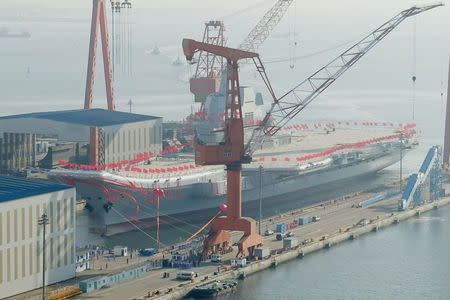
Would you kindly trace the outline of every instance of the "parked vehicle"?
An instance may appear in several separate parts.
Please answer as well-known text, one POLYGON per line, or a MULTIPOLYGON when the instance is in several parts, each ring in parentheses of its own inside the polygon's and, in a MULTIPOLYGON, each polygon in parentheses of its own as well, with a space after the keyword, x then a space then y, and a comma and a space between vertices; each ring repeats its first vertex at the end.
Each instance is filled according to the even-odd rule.
POLYGON ((286 233, 286 237, 293 237, 294 236, 294 232, 291 231, 286 233))
POLYGON ((276 239, 279 241, 283 240, 286 236, 286 234, 284 233, 279 233, 276 235, 276 239))
POLYGON ((270 256, 270 249, 268 248, 256 248, 254 251, 254 256, 261 260, 262 259, 264 259, 270 256))
POLYGON ((179 273, 178 273, 176 278, 179 280, 190 280, 196 277, 197 277, 197 273, 193 272, 181 272, 179 273))
POLYGON ((274 234, 274 231, 269 229, 267 229, 264 234, 266 235, 264 236, 269 236, 274 234))
POLYGON ((215 262, 220 263, 222 261, 221 256, 220 254, 212 254, 211 257, 211 262, 215 262))
POLYGON ((313 222, 318 222, 320 219, 320 217, 318 216, 313 216, 312 219, 313 222))
POLYGON ((369 224, 370 224, 370 220, 365 219, 361 219, 357 224, 357 225, 363 227, 361 226, 365 226, 369 224))

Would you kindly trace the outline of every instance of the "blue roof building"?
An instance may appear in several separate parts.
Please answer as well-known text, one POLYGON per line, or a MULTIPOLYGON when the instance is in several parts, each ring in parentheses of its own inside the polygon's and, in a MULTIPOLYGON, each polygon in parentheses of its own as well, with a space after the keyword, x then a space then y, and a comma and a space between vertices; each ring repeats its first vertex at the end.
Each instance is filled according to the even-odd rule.
POLYGON ((148 152, 158 153, 162 148, 162 118, 154 116, 102 109, 94 109, 64 110, 63 111, 41 112, 13 115, 0 117, 0 133, 28 133, 57 138, 58 143, 73 142, 87 144, 94 140, 91 157, 91 164, 97 164, 95 157, 98 157, 99 164, 107 164, 135 158, 137 154, 148 152), (98 142, 98 155, 94 152, 98 142))
POLYGON ((0 175, 0 203, 12 200, 20 199, 33 196, 59 191, 74 188, 71 186, 58 184, 46 181, 33 180, 0 175))

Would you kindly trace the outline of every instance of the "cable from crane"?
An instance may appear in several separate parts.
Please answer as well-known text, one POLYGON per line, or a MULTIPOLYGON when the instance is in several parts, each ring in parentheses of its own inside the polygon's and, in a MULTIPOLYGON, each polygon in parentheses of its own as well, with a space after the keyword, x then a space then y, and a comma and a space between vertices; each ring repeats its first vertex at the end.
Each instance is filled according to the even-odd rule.
POLYGON ((236 17, 247 12, 260 7, 266 2, 273 2, 273 0, 263 0, 255 3, 246 7, 233 12, 223 16, 219 18, 218 19, 222 20, 236 17))
POLYGON ((297 46, 296 39, 296 3, 294 0, 294 11, 289 14, 288 22, 289 28, 289 63, 290 69, 294 69, 295 65, 296 47, 297 46), (292 35, 291 32, 291 27, 292 29, 292 35), (293 17, 292 16, 293 13, 293 17))
POLYGON ((416 32, 417 16, 413 16, 413 26, 412 47, 412 94, 413 92, 412 99, 412 120, 416 119, 415 118, 415 110, 416 90, 416 78, 417 80, 416 73, 416 32))
MULTIPOLYGON (((312 57, 318 55, 334 50, 338 49, 349 44, 354 43, 354 40, 350 41, 348 41, 337 45, 314 52, 309 53, 304 55, 294 57, 295 60, 304 59, 312 57)), ((282 58, 280 59, 276 59, 265 61, 264 60, 264 65, 268 64, 285 62, 290 61, 290 58, 282 58)))

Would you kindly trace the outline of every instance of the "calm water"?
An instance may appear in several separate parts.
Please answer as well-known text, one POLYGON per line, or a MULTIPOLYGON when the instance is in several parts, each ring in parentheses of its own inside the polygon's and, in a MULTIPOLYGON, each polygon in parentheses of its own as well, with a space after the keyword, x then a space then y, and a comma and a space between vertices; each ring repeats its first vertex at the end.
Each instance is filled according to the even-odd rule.
POLYGON ((293 260, 280 266, 275 270, 267 270, 248 277, 240 283, 236 293, 218 298, 222 300, 229 299, 393 299, 449 299, 450 291, 450 207, 447 206, 382 230, 375 234, 370 234, 334 247, 328 250, 314 253, 301 260, 293 260))

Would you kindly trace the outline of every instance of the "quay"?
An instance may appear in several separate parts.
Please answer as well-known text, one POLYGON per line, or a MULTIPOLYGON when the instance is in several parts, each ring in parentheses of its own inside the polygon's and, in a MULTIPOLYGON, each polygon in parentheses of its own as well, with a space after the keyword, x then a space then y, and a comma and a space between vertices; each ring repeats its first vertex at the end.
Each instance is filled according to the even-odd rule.
MULTIPOLYGON (((199 266, 188 269, 199 275, 192 281, 178 281, 175 276, 183 269, 156 267, 128 280, 90 292, 76 295, 71 299, 180 299, 185 297, 197 284, 226 279, 240 279, 257 272, 276 266, 292 259, 307 258, 308 254, 317 251, 330 248, 339 243, 356 239, 364 234, 381 230, 385 227, 397 224, 408 218, 414 217, 418 218, 427 211, 450 204, 450 194, 438 200, 404 211, 398 211, 399 194, 363 207, 358 207, 361 202, 371 199, 380 194, 380 190, 386 194, 390 194, 394 188, 398 188, 398 182, 386 185, 377 191, 359 192, 299 209, 272 216, 263 220, 261 226, 263 232, 267 229, 275 231, 277 223, 289 223, 303 217, 320 216, 320 221, 298 226, 289 230, 294 233, 294 237, 299 241, 300 245, 292 249, 283 249, 283 241, 276 240, 276 233, 265 237, 264 247, 270 250, 270 255, 267 259, 247 261, 246 267, 230 268, 229 261, 236 256, 237 252, 236 246, 231 253, 222 255, 223 264, 209 262, 202 262, 199 266), (367 220, 368 224, 361 226, 357 223, 363 219, 367 220)), ((78 289, 81 281, 103 276, 111 276, 152 264, 170 256, 170 252, 166 249, 150 257, 140 256, 136 250, 131 251, 127 257, 114 257, 107 253, 98 252, 91 257, 89 269, 77 274, 76 278, 54 285, 49 286, 50 295, 49 299, 65 299, 56 297, 65 293, 63 291, 78 289)), ((8 300, 29 299, 41 299, 40 289, 29 292, 8 298, 8 300)), ((239 234, 233 233, 232 238, 233 242, 240 238, 239 234)), ((450 190, 450 183, 442 183, 446 190, 450 190)))
MULTIPOLYGON (((253 273, 258 272, 296 258, 307 258, 308 253, 332 247, 341 242, 355 239, 364 234, 378 231, 385 227, 398 223, 408 218, 417 217, 427 211, 444 206, 450 203, 450 196, 446 196, 438 200, 404 211, 398 211, 398 203, 400 196, 392 197, 362 208, 357 205, 362 201, 372 198, 375 194, 366 192, 343 197, 338 200, 334 200, 268 218, 263 221, 262 228, 275 229, 276 224, 282 222, 288 222, 296 218, 317 215, 321 217, 320 221, 307 224, 290 230, 300 242, 308 240, 311 242, 292 249, 283 249, 283 241, 276 240, 275 235, 266 236, 264 247, 270 249, 271 254, 269 258, 257 261, 248 261, 247 266, 240 268, 227 268, 227 262, 237 254, 236 248, 232 253, 223 255, 224 265, 213 263, 204 263, 199 267, 189 269, 199 275, 192 281, 176 281, 176 275, 181 269, 163 269, 151 271, 141 277, 90 293, 77 296, 73 299, 95 298, 100 299, 111 299, 115 297, 122 299, 181 299, 198 284, 215 280, 244 278, 253 273), (369 224, 362 226, 356 224, 362 219, 368 220, 369 224), (170 273, 169 278, 164 278, 163 273, 170 273)), ((233 240, 239 239, 239 235, 233 235, 233 240)), ((442 185, 448 189, 450 184, 442 185)))

